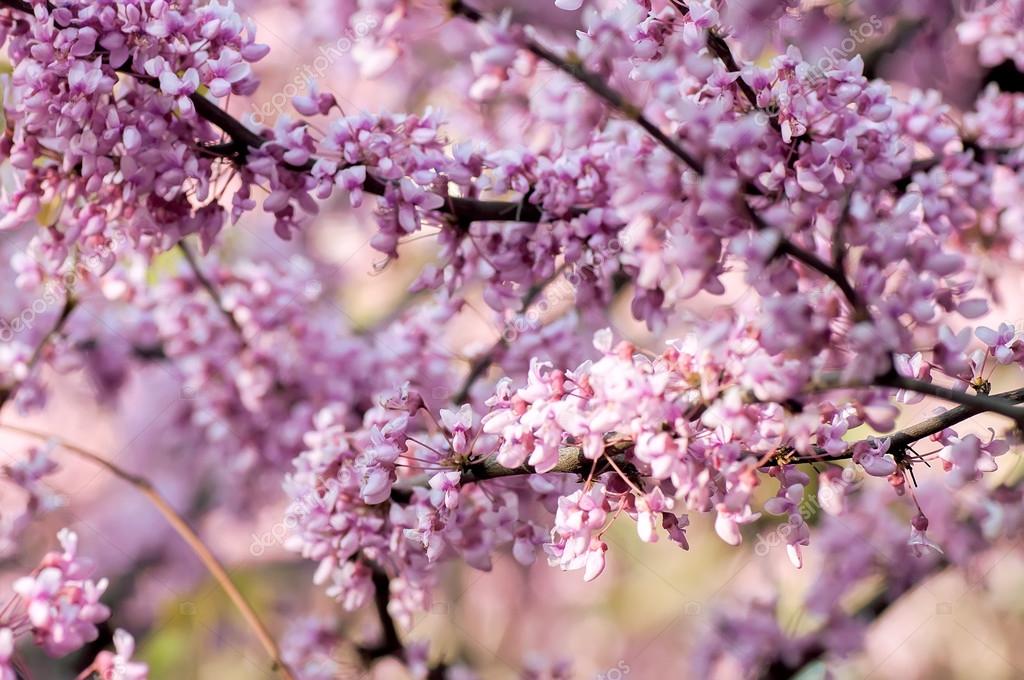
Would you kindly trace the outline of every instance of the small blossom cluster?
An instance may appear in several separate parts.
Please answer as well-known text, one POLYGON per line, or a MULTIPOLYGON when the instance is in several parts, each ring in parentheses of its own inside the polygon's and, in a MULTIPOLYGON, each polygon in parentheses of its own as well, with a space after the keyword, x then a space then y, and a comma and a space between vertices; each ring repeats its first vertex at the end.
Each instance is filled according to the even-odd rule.
POLYGON ((17 461, 2 468, 5 479, 22 490, 26 495, 24 509, 16 515, 5 515, 0 524, 0 553, 9 554, 16 550, 24 532, 35 519, 48 512, 64 505, 64 500, 59 493, 48 486, 46 478, 58 471, 58 465, 51 455, 56 445, 53 441, 41 446, 30 446, 17 461))
POLYGON ((77 554, 78 539, 75 533, 64 528, 58 536, 63 551, 48 553, 32 575, 20 578, 13 584, 13 590, 20 597, 35 643, 52 656, 62 656, 95 639, 98 633, 96 625, 106 620, 110 614, 109 609, 99 601, 108 584, 107 580, 93 581, 89 578, 94 569, 91 561, 77 554))
MULTIPOLYGON (((107 578, 95 582, 89 578, 94 570, 92 560, 78 556, 78 536, 73 532, 64 528, 57 535, 62 550, 47 553, 33 574, 16 580, 12 587, 16 595, 14 601, 5 607, 3 621, 0 625, 0 678, 11 680, 21 676, 15 670, 20 667, 15 655, 14 642, 23 633, 30 632, 34 643, 52 658, 64 656, 97 639, 99 626, 109 618, 110 610, 99 601, 108 586, 107 578)), ((128 631, 117 629, 113 635, 115 651, 101 651, 79 678, 95 672, 102 678, 112 680, 148 680, 148 668, 146 664, 132 660, 135 643, 128 631)))
POLYGON ((93 663, 85 672, 95 672, 104 680, 149 680, 149 667, 144 663, 132 660, 135 650, 135 641, 131 634, 122 629, 116 629, 113 634, 114 652, 104 650, 99 653, 93 663))
POLYGON ((995 66, 1006 60, 1013 60, 1018 69, 1024 69, 1024 58, 1021 54, 1024 38, 1021 33, 1021 18, 1024 13, 1024 4, 1017 0, 996 0, 992 2, 978 3, 978 7, 967 15, 957 28, 957 35, 963 43, 977 46, 979 59, 984 66, 995 66))
MULTIPOLYGON (((4 606, 0 622, 0 679, 12 680, 21 676, 18 671, 24 668, 16 653, 15 642, 23 635, 30 634, 34 644, 51 657, 63 657, 95 640, 99 633, 97 626, 108 620, 111 611, 100 600, 109 585, 106 578, 95 581, 90 578, 95 570, 92 560, 78 555, 78 535, 65 527, 57 535, 61 550, 47 553, 32 574, 17 579, 12 586, 14 597, 4 606)), ((90 665, 79 677, 85 677, 93 672, 107 680, 148 680, 148 666, 132 659, 135 643, 128 631, 118 629, 113 633, 115 651, 100 651, 90 665)), ((23 467, 17 476, 20 485, 26 477, 23 467)))
POLYGON ((346 664, 341 647, 343 640, 336 627, 329 619, 307 617, 291 625, 282 639, 282 659, 297 676, 303 680, 332 680, 352 671, 346 664))
POLYGON ((486 458, 493 452, 494 438, 482 434, 468 406, 457 412, 442 410, 437 430, 421 432, 415 423, 422 417, 423 398, 406 388, 380 401, 366 413, 361 428, 349 432, 329 408, 316 416, 317 429, 305 435, 306 450, 294 460, 295 470, 286 478, 285 489, 294 504, 301 504, 306 509, 298 515, 297 530, 285 545, 320 564, 314 581, 327 585, 327 592, 349 610, 364 606, 373 595, 372 570, 383 569, 391 576, 392 612, 404 620, 427 605, 436 576, 432 566, 441 559, 457 556, 476 568, 489 570, 493 552, 502 545, 512 545, 516 559, 531 564, 544 535, 540 528, 519 513, 532 493, 527 489, 463 487, 459 470, 445 468, 456 461, 486 458), (429 476, 424 485, 417 484, 418 473, 429 476))

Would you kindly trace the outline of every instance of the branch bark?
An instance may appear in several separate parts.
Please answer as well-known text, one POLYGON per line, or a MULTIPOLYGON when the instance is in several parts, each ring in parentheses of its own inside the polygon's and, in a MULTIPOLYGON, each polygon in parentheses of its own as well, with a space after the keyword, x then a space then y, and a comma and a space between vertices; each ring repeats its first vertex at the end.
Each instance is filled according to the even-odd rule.
POLYGON ((894 370, 876 379, 876 383, 880 386, 908 390, 921 394, 933 396, 965 406, 972 407, 979 413, 983 411, 990 411, 1011 419, 1018 425, 1024 424, 1024 409, 1016 406, 1015 402, 1005 399, 1003 395, 992 396, 961 391, 917 379, 907 377, 897 374, 894 370))

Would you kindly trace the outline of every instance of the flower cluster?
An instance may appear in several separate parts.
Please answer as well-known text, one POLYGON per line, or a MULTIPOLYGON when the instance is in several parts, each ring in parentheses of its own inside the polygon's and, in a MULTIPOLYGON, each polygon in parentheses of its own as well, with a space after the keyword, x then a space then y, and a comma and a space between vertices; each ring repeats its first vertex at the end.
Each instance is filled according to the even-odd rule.
POLYGON ((48 512, 64 505, 64 500, 61 495, 47 485, 46 478, 56 472, 59 466, 51 455, 55 446, 52 441, 43 446, 29 446, 23 456, 13 464, 3 466, 3 473, 6 479, 23 490, 26 496, 24 510, 13 517, 9 515, 3 519, 0 537, 0 552, 9 553, 15 550, 21 539, 23 533, 30 525, 33 520, 48 512))
POLYGON ((99 653, 93 663, 85 672, 95 672, 104 680, 148 680, 149 674, 148 666, 144 663, 132 660, 135 649, 135 641, 131 634, 122 629, 116 629, 113 634, 114 652, 104 650, 99 653))
MULTIPOLYGON (((30 633, 35 644, 51 657, 62 657, 95 640, 99 633, 97 626, 109 620, 111 610, 99 601, 109 585, 107 579, 91 580, 94 568, 93 561, 78 555, 78 535, 66 528, 57 533, 61 550, 47 553, 32 574, 18 579, 11 585, 15 595, 4 608, 0 628, 0 679, 11 680, 21 676, 15 671, 22 668, 15 652, 15 640, 25 633, 30 633)), ((133 637, 126 631, 118 628, 113 635, 115 651, 101 651, 80 678, 93 671, 106 680, 145 680, 149 677, 147 664, 132 660, 135 644, 133 637)))
POLYGON ((77 555, 77 534, 65 529, 58 534, 62 552, 51 552, 44 557, 37 571, 32 575, 23 577, 14 583, 13 588, 22 601, 36 643, 52 656, 61 656, 97 638, 96 625, 106 620, 111 613, 99 600, 109 584, 105 578, 95 582, 89 579, 93 571, 92 562, 77 555))
POLYGON ((438 431, 420 433, 423 401, 417 393, 404 389, 367 411, 361 427, 349 432, 330 409, 321 412, 316 418, 317 429, 304 438, 308 448, 294 460, 295 470, 287 479, 284 487, 292 500, 298 530, 285 545, 320 563, 315 581, 329 585, 327 592, 349 609, 356 609, 372 598, 372 570, 383 569, 390 574, 394 611, 405 619, 426 604, 435 576, 432 564, 456 554, 477 568, 489 569, 494 551, 501 545, 512 545, 517 559, 530 564, 544 535, 538 527, 520 514, 520 497, 528 490, 467 488, 462 485, 460 472, 443 470, 451 462, 485 458, 493 452, 495 440, 481 433, 468 406, 457 412, 442 410, 438 431), (421 469, 429 478, 422 486, 414 484, 421 469))
POLYGON ((161 248, 190 233, 201 233, 208 244, 224 222, 224 211, 210 198, 215 190, 215 160, 197 146, 218 141, 210 125, 197 114, 196 105, 208 95, 250 94, 258 84, 249 65, 267 54, 267 48, 254 42, 253 26, 243 21, 230 4, 185 2, 63 3, 58 7, 36 0, 31 15, 5 14, 2 31, 15 68, 4 100, 8 128, 2 154, 25 175, 20 188, 5 198, 2 228, 11 229, 45 213, 46 229, 36 238, 52 266, 60 265, 78 245, 86 252, 109 247, 114 229, 122 229, 161 248), (133 76, 121 84, 120 72, 133 76))
POLYGON ((1024 12, 1024 5, 1018 0, 996 0, 995 2, 981 3, 974 11, 969 13, 957 28, 957 35, 964 44, 977 45, 979 59, 985 66, 995 66, 1006 60, 1013 60, 1018 68, 1024 69, 1024 60, 1020 53, 1021 39, 1021 17, 1024 12))

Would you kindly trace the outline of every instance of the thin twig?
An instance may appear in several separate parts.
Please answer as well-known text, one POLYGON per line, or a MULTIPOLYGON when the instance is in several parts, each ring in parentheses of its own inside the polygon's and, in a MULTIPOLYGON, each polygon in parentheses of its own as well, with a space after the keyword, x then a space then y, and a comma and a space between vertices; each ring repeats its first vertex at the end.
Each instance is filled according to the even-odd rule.
MULTIPOLYGON (((62 331, 72 313, 77 305, 77 300, 68 293, 60 313, 52 328, 46 334, 35 347, 32 354, 27 363, 25 377, 27 381, 40 362, 47 347, 62 331)), ((18 391, 25 380, 21 380, 12 385, 0 387, 0 410, 7 401, 15 397, 18 391)))
POLYGON ((222 315, 237 334, 244 346, 246 341, 243 329, 234 316, 225 306, 219 291, 210 279, 205 275, 187 244, 182 239, 177 245, 195 278, 210 297, 222 315))
POLYGON ((1020 426, 1024 421, 1024 410, 1013 402, 999 395, 993 396, 989 395, 977 394, 956 390, 932 383, 900 375, 893 371, 888 374, 876 379, 876 383, 880 386, 908 390, 921 394, 933 396, 972 408, 978 413, 988 411, 1002 415, 1011 419, 1020 426))
MULTIPOLYGON (((191 549, 222 588, 259 640, 273 662, 272 668, 286 680, 297 680, 282 658, 279 647, 257 614, 235 585, 224 567, 185 520, 156 489, 147 478, 127 472, 104 457, 76 445, 60 441, 59 445, 67 451, 106 470, 113 475, 134 487, 147 498, 191 549)), ((6 424, 0 428, 45 441, 54 439, 53 435, 22 427, 6 424)))
MULTIPOLYGON (((608 85, 606 81, 599 76, 586 70, 578 61, 564 59, 545 46, 526 36, 521 43, 523 48, 575 79, 626 117, 634 121, 653 138, 698 174, 703 174, 703 166, 701 162, 680 146, 678 142, 667 135, 644 114, 641 109, 633 105, 620 93, 608 85)), ((462 17, 473 23, 480 23, 486 19, 481 12, 459 0, 451 0, 450 11, 454 14, 462 17)))

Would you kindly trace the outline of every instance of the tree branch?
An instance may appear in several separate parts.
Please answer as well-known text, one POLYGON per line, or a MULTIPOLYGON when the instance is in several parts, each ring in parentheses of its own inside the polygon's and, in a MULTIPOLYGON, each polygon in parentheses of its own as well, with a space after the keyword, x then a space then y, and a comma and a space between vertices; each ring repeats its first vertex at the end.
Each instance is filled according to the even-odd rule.
MULTIPOLYGON (((1024 387, 985 398, 983 406, 971 398, 972 404, 959 406, 900 430, 888 436, 890 443, 890 451, 898 458, 904 454, 907 448, 916 442, 983 413, 993 411, 989 402, 996 401, 1000 409, 1015 408, 1014 404, 1024 403, 1024 387)), ((807 463, 837 461, 851 458, 853 454, 853 446, 839 454, 831 455, 819 449, 818 455, 793 458, 789 462, 798 463, 807 463)), ((906 460, 908 464, 913 460, 906 460)))
MULTIPOLYGON (((880 438, 889 438, 890 450, 899 462, 909 465, 913 464, 913 460, 905 456, 907 448, 916 442, 985 412, 1005 414, 1009 411, 1013 419, 1021 418, 1024 410, 1016 405, 1024 402, 1024 387, 992 396, 969 395, 926 383, 907 379, 907 384, 892 385, 906 389, 945 398, 947 393, 954 393, 970 403, 959 406, 883 437, 874 437, 858 441, 839 453, 833 454, 816 447, 814 454, 802 456, 778 455, 764 465, 770 467, 782 464, 803 464, 846 460, 853 457, 856 446, 880 438)), ((513 468, 505 467, 492 457, 470 465, 462 470, 460 484, 469 484, 508 477, 539 474, 534 467, 526 464, 513 468)), ((595 461, 584 456, 581 446, 571 444, 560 447, 558 463, 548 472, 585 476, 591 471, 595 461)), ((632 440, 613 433, 607 436, 605 453, 620 465, 629 465, 628 455, 634 446, 632 440)), ((412 499, 413 488, 424 485, 428 479, 415 478, 393 488, 391 499, 396 502, 407 503, 412 499)), ((818 390, 850 389, 863 386, 846 386, 834 383, 829 375, 812 388, 818 390)), ((608 466, 598 468, 598 472, 606 470, 608 466)))
MULTIPOLYGON (((379 565, 364 559, 364 563, 368 565, 372 571, 372 581, 374 588, 374 605, 381 627, 381 640, 373 645, 358 645, 356 650, 367 666, 378 659, 390 656, 408 663, 407 650, 399 635, 395 622, 388 609, 390 601, 390 577, 379 565)), ((425 680, 444 680, 447 675, 447 664, 439 663, 429 667, 425 680)))
POLYGON ((185 260, 196 279, 212 300, 222 315, 239 337, 243 347, 247 345, 243 330, 233 314, 225 307, 219 291, 209 278, 205 275, 187 244, 182 240, 177 243, 177 247, 183 255, 185 260))
POLYGON ((900 375, 893 370, 887 374, 876 378, 876 384, 880 386, 908 390, 921 394, 933 396, 965 406, 973 407, 977 412, 988 411, 1002 415, 1011 419, 1018 425, 1024 424, 1024 409, 1020 408, 1013 402, 1004 398, 1000 395, 991 396, 956 390, 929 382, 900 375))
POLYGON ((381 640, 373 646, 361 646, 357 648, 360 655, 367 663, 386 656, 393 656, 400 659, 404 659, 405 651, 404 646, 398 634, 397 627, 388 609, 390 601, 390 580, 386 572, 377 565, 370 562, 369 566, 372 571, 372 581, 374 588, 374 603, 376 612, 381 625, 381 640))
MULTIPOLYGON (((635 122, 652 137, 690 168, 699 174, 703 174, 703 166, 701 162, 680 146, 678 142, 669 137, 643 113, 641 109, 628 102, 622 94, 612 88, 599 76, 586 70, 579 62, 566 60, 535 40, 527 37, 522 40, 521 44, 523 48, 560 70, 579 82, 600 98, 607 102, 610 106, 635 122)), ((459 0, 451 0, 449 9, 454 15, 461 16, 474 24, 486 20, 481 12, 459 0)))

